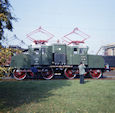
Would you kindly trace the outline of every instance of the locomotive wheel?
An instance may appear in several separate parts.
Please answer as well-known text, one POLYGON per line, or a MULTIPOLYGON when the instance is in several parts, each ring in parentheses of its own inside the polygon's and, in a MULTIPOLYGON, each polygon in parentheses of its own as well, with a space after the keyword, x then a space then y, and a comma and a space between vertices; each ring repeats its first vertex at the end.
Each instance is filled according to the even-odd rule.
POLYGON ((48 80, 51 79, 54 75, 52 68, 43 68, 41 73, 44 79, 48 80))
POLYGON ((95 79, 97 79, 101 77, 102 75, 102 71, 100 70, 90 70, 90 76, 95 79))
POLYGON ((19 69, 15 70, 14 69, 13 75, 16 80, 23 80, 26 76, 26 72, 25 72, 21 70, 17 70, 19 69))
POLYGON ((71 79, 75 78, 76 74, 78 74, 78 70, 76 71, 71 68, 66 68, 64 71, 64 75, 65 73, 66 78, 71 79))

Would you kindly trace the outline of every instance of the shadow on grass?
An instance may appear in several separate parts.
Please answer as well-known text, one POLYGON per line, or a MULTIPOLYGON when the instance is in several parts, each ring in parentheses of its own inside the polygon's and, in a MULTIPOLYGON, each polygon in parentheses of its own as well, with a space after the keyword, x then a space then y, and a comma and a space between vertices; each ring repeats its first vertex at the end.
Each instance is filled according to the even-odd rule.
POLYGON ((84 80, 84 82, 85 84, 91 81, 88 80, 84 80))
POLYGON ((13 108, 18 107, 24 104, 28 104, 32 102, 37 102, 46 101, 48 97, 55 95, 53 94, 52 94, 51 90, 57 89, 65 86, 69 86, 70 85, 69 81, 63 80, 59 81, 61 80, 47 80, 49 81, 43 80, 40 81, 36 80, 28 80, 26 81, 8 81, 0 82, 0 110, 1 112, 5 110, 5 111, 10 110, 13 108))

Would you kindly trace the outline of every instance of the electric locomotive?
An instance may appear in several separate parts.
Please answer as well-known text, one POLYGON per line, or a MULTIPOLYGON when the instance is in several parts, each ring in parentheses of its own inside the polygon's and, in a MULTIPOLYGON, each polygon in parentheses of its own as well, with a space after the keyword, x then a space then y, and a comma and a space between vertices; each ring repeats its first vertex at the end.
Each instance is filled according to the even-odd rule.
POLYGON ((69 79, 71 79, 75 78, 75 76, 79 74, 78 65, 82 62, 86 65, 87 69, 86 76, 89 74, 92 78, 99 78, 102 76, 104 68, 104 60, 102 56, 95 55, 91 55, 87 54, 88 50, 88 47, 79 47, 78 45, 74 46, 69 46, 65 44, 54 44, 49 46, 43 45, 41 47, 37 48, 28 47, 30 48, 22 53, 12 57, 11 64, 10 66, 14 68, 13 70, 14 78, 21 80, 25 78, 27 76, 41 76, 45 79, 50 79, 54 77, 52 76, 59 75, 64 76, 69 79))
POLYGON ((104 68, 105 68, 104 64, 104 60, 102 56, 94 55, 89 55, 88 52, 88 47, 82 47, 78 44, 80 43, 84 43, 84 42, 89 36, 86 34, 82 32, 77 28, 76 28, 71 32, 68 34, 64 36, 63 40, 67 42, 69 44, 59 43, 49 45, 45 45, 54 35, 48 32, 40 27, 40 28, 28 34, 27 37, 31 40, 36 44, 38 44, 41 46, 37 47, 29 46, 29 48, 28 49, 23 51, 22 53, 12 57, 10 66, 13 68, 13 72, 14 78, 16 78, 18 80, 22 80, 27 77, 32 77, 30 78, 37 76, 37 77, 41 77, 45 79, 50 79, 56 76, 56 75, 60 76, 64 76, 69 79, 72 79, 79 75, 78 64, 79 66, 80 62, 83 62, 87 68, 86 67, 86 72, 85 76, 86 76, 90 75, 92 78, 96 78, 96 79, 100 78, 103 74, 104 68), (45 33, 49 36, 50 36, 48 40, 35 40, 32 38, 31 37, 32 34, 38 32, 45 33), (86 37, 88 37, 81 41, 73 41, 67 37, 72 34, 74 33, 80 36, 85 35, 86 37))

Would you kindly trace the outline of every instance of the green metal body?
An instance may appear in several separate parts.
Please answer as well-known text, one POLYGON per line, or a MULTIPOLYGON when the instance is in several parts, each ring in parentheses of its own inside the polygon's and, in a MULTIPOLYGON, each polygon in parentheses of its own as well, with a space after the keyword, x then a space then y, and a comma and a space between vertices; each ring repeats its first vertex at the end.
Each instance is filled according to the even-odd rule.
MULTIPOLYGON (((73 66, 77 66, 79 65, 81 61, 90 68, 104 68, 104 60, 102 56, 94 55, 89 55, 87 54, 88 48, 86 47, 87 48, 82 48, 76 45, 77 46, 70 46, 63 44, 52 44, 54 45, 47 46, 45 45, 38 48, 37 53, 36 50, 33 48, 29 48, 28 53, 29 54, 23 54, 23 53, 19 55, 13 56, 11 62, 11 67, 22 68, 29 68, 33 65, 40 66, 48 66, 55 65, 54 60, 55 62, 54 57, 54 55, 57 54, 62 55, 63 58, 64 56, 65 64, 63 65, 73 66)), ((60 56, 59 58, 61 58, 60 56)))
POLYGON ((102 56, 94 55, 87 55, 88 59, 88 67, 91 68, 104 68, 105 67, 104 64, 104 60, 102 56))
POLYGON ((16 68, 30 68, 31 66, 31 59, 30 55, 22 54, 20 54, 12 57, 10 66, 16 68))
POLYGON ((41 54, 41 63, 39 64, 44 65, 51 65, 52 61, 52 46, 42 46, 40 54, 41 54))
POLYGON ((71 47, 71 46, 67 46, 67 65, 79 65, 80 64, 80 55, 78 54, 78 47, 71 47), (74 51, 75 49, 76 51, 74 51), (76 49, 75 48, 76 48, 76 49))

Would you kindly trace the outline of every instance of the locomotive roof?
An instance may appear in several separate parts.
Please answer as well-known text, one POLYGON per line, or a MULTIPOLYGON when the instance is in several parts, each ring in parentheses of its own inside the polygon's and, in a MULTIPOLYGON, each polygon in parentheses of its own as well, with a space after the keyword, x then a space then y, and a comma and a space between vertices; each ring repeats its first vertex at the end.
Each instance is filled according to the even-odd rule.
POLYGON ((44 45, 46 44, 40 45, 36 44, 38 45, 31 45, 31 48, 39 48, 51 46, 67 46, 75 48, 87 48, 88 50, 88 46, 84 45, 80 44, 82 45, 68 45, 64 43, 53 43, 55 44, 47 45, 48 44, 44 45))

